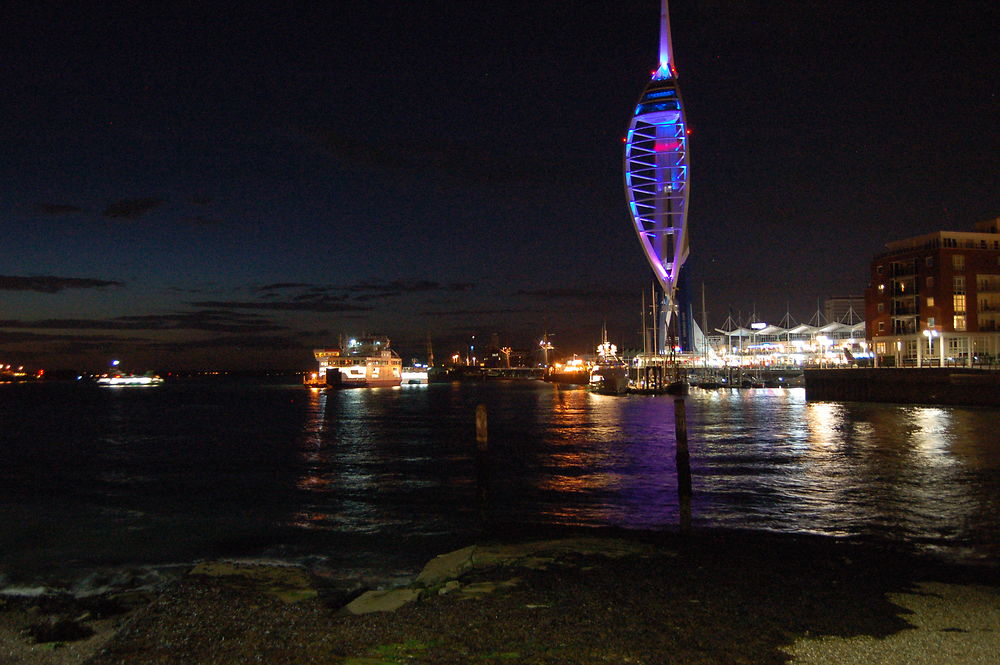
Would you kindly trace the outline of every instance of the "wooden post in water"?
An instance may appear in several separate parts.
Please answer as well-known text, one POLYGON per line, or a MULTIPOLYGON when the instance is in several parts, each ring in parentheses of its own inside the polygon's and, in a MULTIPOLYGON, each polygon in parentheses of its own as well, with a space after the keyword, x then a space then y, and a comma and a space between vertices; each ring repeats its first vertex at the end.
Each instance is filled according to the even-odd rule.
POLYGON ((476 436, 477 450, 484 451, 488 449, 487 412, 485 404, 479 404, 476 409, 476 413, 475 417, 476 423, 476 436))
POLYGON ((675 416, 676 451, 675 457, 677 472, 677 479, 680 513, 679 517, 681 531, 686 531, 690 530, 691 516, 691 503, 692 489, 689 453, 687 437, 686 407, 683 395, 674 398, 675 416))
POLYGON ((481 520, 484 527, 488 524, 490 509, 489 505, 490 501, 490 472, 488 454, 487 410, 485 404, 479 404, 476 409, 475 419, 476 423, 476 445, 475 458, 477 489, 477 499, 481 520))

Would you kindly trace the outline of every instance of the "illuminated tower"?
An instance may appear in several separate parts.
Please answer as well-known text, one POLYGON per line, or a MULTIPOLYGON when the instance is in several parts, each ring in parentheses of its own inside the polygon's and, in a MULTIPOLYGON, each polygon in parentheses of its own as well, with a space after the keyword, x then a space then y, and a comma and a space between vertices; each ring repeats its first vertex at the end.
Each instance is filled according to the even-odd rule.
POLYGON ((624 161, 624 180, 631 218, 644 252, 664 293, 663 317, 660 323, 660 345, 664 344, 671 317, 677 314, 677 283, 682 266, 688 255, 687 222, 689 188, 687 127, 673 60, 667 0, 662 0, 660 27, 659 64, 636 105, 625 140, 624 161))

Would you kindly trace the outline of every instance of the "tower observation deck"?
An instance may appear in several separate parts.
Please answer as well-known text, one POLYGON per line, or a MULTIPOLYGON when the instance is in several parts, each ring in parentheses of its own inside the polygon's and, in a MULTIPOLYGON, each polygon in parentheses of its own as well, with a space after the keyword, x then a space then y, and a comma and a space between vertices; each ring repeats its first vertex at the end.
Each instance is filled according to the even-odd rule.
POLYGON ((635 106, 625 140, 624 157, 624 181, 631 219, 646 257, 664 294, 663 318, 660 323, 662 333, 658 338, 665 341, 670 319, 677 314, 677 284, 681 269, 688 256, 687 220, 689 192, 688 151, 688 130, 673 60, 667 0, 662 0, 661 12, 659 64, 635 106))

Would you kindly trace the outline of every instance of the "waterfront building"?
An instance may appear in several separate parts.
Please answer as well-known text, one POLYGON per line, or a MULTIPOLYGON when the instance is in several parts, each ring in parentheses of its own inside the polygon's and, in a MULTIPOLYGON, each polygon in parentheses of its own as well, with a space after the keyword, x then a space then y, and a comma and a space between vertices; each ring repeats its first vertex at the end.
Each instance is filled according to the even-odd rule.
POLYGON ((878 255, 871 262, 870 285, 866 292, 867 335, 875 354, 876 366, 905 366, 984 365, 993 364, 1000 355, 1000 218, 977 223, 973 232, 941 231, 888 243, 886 252, 878 255))
POLYGON ((823 303, 823 313, 827 322, 840 322, 853 323, 861 319, 865 308, 865 300, 864 295, 849 295, 845 296, 831 296, 826 298, 823 303))
POLYGON ((667 0, 662 0, 659 42, 659 62, 633 110, 631 121, 625 137, 624 158, 624 182, 631 220, 645 255, 663 292, 663 302, 658 323, 657 351, 662 353, 667 343, 667 334, 672 318, 678 314, 676 291, 681 269, 688 255, 687 221, 689 193, 688 152, 688 132, 673 57, 667 0))
POLYGON ((865 338, 865 321, 850 323, 835 321, 821 325, 797 324, 786 327, 758 322, 748 327, 734 325, 715 330, 716 334, 707 337, 709 350, 708 357, 694 361, 712 365, 770 367, 830 366, 868 364, 871 358, 868 342, 865 338))

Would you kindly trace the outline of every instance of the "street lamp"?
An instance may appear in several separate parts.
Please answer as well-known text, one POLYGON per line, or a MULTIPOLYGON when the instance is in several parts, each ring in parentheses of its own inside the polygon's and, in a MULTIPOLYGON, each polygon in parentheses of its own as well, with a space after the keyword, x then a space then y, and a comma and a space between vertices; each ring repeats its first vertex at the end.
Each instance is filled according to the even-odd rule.
POLYGON ((931 357, 933 353, 933 347, 934 339, 940 335, 936 329, 924 329, 923 334, 927 337, 928 347, 928 353, 931 357))

